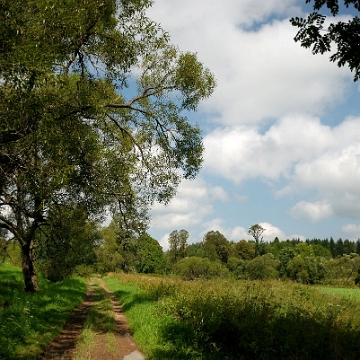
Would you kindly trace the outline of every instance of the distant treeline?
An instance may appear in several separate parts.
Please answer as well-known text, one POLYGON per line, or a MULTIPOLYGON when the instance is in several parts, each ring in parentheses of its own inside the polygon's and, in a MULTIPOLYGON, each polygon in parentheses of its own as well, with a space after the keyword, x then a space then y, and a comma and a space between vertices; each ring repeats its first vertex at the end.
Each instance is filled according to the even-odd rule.
POLYGON ((174 231, 169 235, 169 249, 166 254, 171 271, 185 279, 210 278, 217 276, 225 277, 230 276, 240 279, 260 280, 269 279, 288 279, 298 282, 311 284, 320 283, 333 283, 349 285, 360 282, 360 240, 354 241, 338 239, 307 239, 303 242, 299 239, 280 240, 276 238, 270 242, 263 241, 262 234, 265 229, 256 224, 248 231, 253 235, 254 240, 229 241, 218 231, 210 231, 206 233, 202 241, 194 244, 187 244, 187 238, 188 234, 186 230, 174 231))
MULTIPOLYGON (((323 239, 319 239, 315 238, 311 239, 306 239, 305 242, 309 245, 320 245, 325 248, 329 250, 333 258, 334 258, 348 254, 355 253, 360 255, 360 239, 353 241, 346 239, 344 240, 340 238, 335 241, 331 236, 329 240, 328 238, 323 239)), ((289 240, 289 239, 285 242, 295 245, 302 241, 299 239, 295 239, 289 240)), ((279 238, 275 238, 273 242, 270 242, 270 246, 274 243, 279 242, 279 238)))
MULTIPOLYGON (((207 279, 218 277, 231 277, 237 279, 261 280, 268 279, 288 279, 298 282, 311 284, 318 283, 346 283, 350 285, 360 281, 358 273, 360 266, 360 240, 355 241, 338 239, 295 239, 280 240, 276 238, 269 242, 263 241, 262 234, 264 230, 258 223, 249 229, 255 240, 229 241, 220 231, 208 231, 204 236, 203 240, 197 243, 188 244, 189 233, 185 230, 174 230, 168 237, 169 249, 164 251, 157 240, 145 233, 139 236, 125 237, 113 221, 107 227, 99 229, 95 224, 85 222, 83 227, 78 226, 71 227, 77 231, 67 233, 52 243, 47 238, 38 240, 39 246, 35 249, 36 259, 36 270, 52 281, 58 281, 76 274, 83 276, 87 276, 94 272, 99 273, 117 272, 138 273, 175 274, 186 280, 207 279)), ((16 242, 0 239, 0 262, 7 262, 17 266, 21 266, 21 250, 16 242)))

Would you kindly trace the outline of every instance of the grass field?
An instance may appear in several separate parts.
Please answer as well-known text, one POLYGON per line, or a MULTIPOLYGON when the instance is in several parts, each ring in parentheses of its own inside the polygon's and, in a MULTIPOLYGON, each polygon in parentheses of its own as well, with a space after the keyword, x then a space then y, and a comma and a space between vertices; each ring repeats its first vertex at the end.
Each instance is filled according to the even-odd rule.
POLYGON ((269 282, 227 281, 188 282, 135 275, 115 275, 104 279, 109 287, 119 297, 134 333, 135 339, 147 354, 149 360, 212 359, 348 359, 360 359, 360 303, 357 296, 348 296, 348 294, 360 294, 356 289, 353 293, 350 288, 345 292, 335 289, 311 287, 297 284, 274 281, 269 282))
MULTIPOLYGON (((279 281, 232 281, 228 280, 196 281, 189 282, 158 277, 122 274, 108 276, 103 279, 120 300, 137 342, 144 351, 148 360, 193 360, 290 359, 360 359, 360 289, 344 289, 325 287, 314 287, 279 281)), ((80 304, 86 294, 86 285, 84 280, 76 278, 54 284, 40 278, 41 290, 34 294, 24 294, 21 269, 5 265, 0 267, 0 360, 35 360, 49 341, 59 332, 72 310, 80 304)), ((114 324, 112 319, 108 297, 101 289, 96 288, 97 304, 89 315, 82 339, 85 348, 91 346, 91 335, 100 330, 112 334, 114 324)))
POLYGON ((0 268, 0 360, 29 360, 36 359, 48 342, 52 340, 59 332, 71 313, 83 300, 86 294, 86 285, 84 280, 79 278, 75 278, 56 283, 52 283, 40 277, 40 289, 37 293, 31 294, 25 294, 21 269, 3 264, 0 268))
POLYGON ((337 296, 345 297, 349 297, 356 300, 360 300, 360 288, 340 288, 326 287, 318 286, 317 289, 326 293, 337 296))

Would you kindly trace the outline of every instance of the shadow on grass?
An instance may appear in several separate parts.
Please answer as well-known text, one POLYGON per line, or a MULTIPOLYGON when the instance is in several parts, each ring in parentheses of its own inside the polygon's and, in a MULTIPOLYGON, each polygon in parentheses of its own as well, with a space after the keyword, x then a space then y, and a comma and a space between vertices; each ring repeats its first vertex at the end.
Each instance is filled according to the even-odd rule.
POLYGON ((201 327, 192 326, 191 321, 178 320, 161 328, 163 341, 174 345, 170 350, 162 349, 157 349, 150 359, 157 360, 171 359, 176 360, 194 359, 211 360, 219 359, 238 360, 247 360, 260 359, 267 360, 280 359, 309 360, 313 359, 340 360, 360 360, 360 331, 356 331, 348 326, 336 328, 329 323, 321 322, 311 318, 307 318, 300 313, 276 319, 268 317, 260 312, 251 314, 247 313, 239 314, 239 318, 229 319, 225 318, 201 327))
MULTIPOLYGON (((314 359, 339 360, 360 360, 360 332, 359 327, 353 328, 346 321, 337 323, 333 318, 325 318, 319 313, 315 318, 295 309, 290 311, 285 315, 278 314, 270 308, 256 310, 250 305, 237 312, 235 317, 224 312, 210 320, 194 318, 171 317, 170 321, 164 321, 158 330, 162 346, 157 346, 149 355, 150 360, 213 360, 217 359, 238 360, 261 359, 265 360, 282 359, 310 360, 314 359)), ((145 295, 137 294, 130 294, 130 291, 119 290, 114 292, 119 299, 125 301, 123 308, 126 311, 136 306, 153 301, 145 295)))
POLYGON ((31 359, 36 359, 46 344, 54 338, 68 319, 71 313, 82 301, 86 293, 86 285, 80 279, 71 279, 57 283, 52 283, 40 277, 40 290, 35 293, 25 293, 24 289, 21 269, 4 267, 0 267, 0 359, 12 360, 31 359))
MULTIPOLYGON (((205 359, 194 347, 194 333, 191 327, 186 324, 173 322, 169 323, 165 322, 155 331, 160 334, 160 343, 153 349, 149 355, 149 359, 156 360, 178 360, 201 359, 205 359)), ((120 290, 112 291, 120 301, 122 308, 125 313, 135 307, 157 302, 153 296, 142 293, 133 293, 132 291, 120 290)), ((209 358, 206 359, 220 359, 217 357, 209 358)))
POLYGON ((115 295, 120 301, 123 311, 125 312, 129 310, 135 306, 137 306, 148 303, 153 303, 154 301, 151 297, 147 296, 144 294, 134 294, 129 291, 119 290, 113 291, 115 295))
POLYGON ((329 308, 334 299, 313 298, 320 305, 306 309, 307 296, 303 301, 302 293, 288 302, 282 301, 283 308, 271 298, 246 298, 246 301, 232 301, 219 297, 215 299, 200 297, 169 298, 167 310, 152 297, 141 291, 124 285, 120 290, 114 289, 125 311, 148 302, 158 303, 161 321, 157 321, 154 330, 158 335, 157 343, 147 354, 151 360, 251 360, 255 359, 270 360, 276 359, 317 360, 356 360, 360 359, 360 318, 357 313, 358 305, 344 302, 334 303, 334 308, 329 308), (325 300, 325 307, 319 307, 325 300))

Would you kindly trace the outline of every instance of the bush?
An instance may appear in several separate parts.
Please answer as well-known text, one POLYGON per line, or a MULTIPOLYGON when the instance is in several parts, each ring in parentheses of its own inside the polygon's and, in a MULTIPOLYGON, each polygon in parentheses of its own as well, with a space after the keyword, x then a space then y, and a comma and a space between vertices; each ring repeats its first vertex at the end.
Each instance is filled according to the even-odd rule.
POLYGON ((360 267, 358 270, 358 273, 355 279, 355 283, 356 285, 360 285, 360 267))
POLYGON ((245 266, 245 261, 241 259, 234 257, 230 257, 227 262, 226 267, 228 268, 235 279, 243 279, 245 275, 244 276, 245 266))
POLYGON ((200 278, 204 279, 208 279, 216 277, 225 277, 229 276, 229 270, 219 262, 211 262, 208 258, 192 257, 181 259, 178 263, 176 263, 173 267, 175 274, 180 275, 183 280, 194 280, 200 278))
POLYGON ((83 265, 79 265, 75 268, 74 275, 86 278, 90 278, 94 271, 93 267, 88 265, 82 264, 83 265))
POLYGON ((292 259, 289 263, 287 267, 287 271, 288 275, 291 279, 301 283, 307 283, 311 284, 318 283, 325 278, 325 269, 323 264, 321 260, 323 258, 307 257, 303 257, 299 255, 292 259))
POLYGON ((261 280, 277 278, 280 275, 277 269, 280 263, 280 261, 275 258, 272 254, 269 253, 264 255, 257 257, 247 262, 245 266, 245 272, 247 277, 252 280, 261 280))

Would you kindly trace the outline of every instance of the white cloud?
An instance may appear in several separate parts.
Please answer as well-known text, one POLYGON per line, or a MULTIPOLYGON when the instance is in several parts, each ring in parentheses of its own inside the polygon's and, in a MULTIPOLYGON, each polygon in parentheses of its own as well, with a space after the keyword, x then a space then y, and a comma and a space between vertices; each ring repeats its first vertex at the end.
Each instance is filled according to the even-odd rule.
POLYGON ((360 239, 360 225, 352 224, 347 224, 343 226, 342 227, 341 229, 351 240, 355 240, 360 239))
POLYGON ((233 241, 237 242, 244 239, 248 239, 249 237, 247 230, 244 227, 238 226, 235 227, 227 231, 228 235, 228 239, 233 241))
POLYGON ((251 0, 224 0, 220 2, 216 0, 198 0, 195 2, 191 0, 184 0, 180 2, 175 0, 157 0, 148 12, 149 16, 157 21, 179 41, 184 41, 190 31, 189 29, 194 28, 210 30, 222 24, 221 28, 232 25, 249 27, 255 23, 261 22, 273 15, 282 15, 289 16, 301 10, 295 6, 296 0, 271 0, 261 3, 255 3, 251 0))
MULTIPOLYGON (((211 231, 218 231, 221 233, 229 240, 237 242, 243 239, 248 240, 254 240, 252 236, 248 234, 248 230, 241 226, 223 228, 223 219, 219 218, 216 218, 204 224, 204 230, 201 235, 204 236, 206 232, 211 231)), ((281 240, 297 238, 300 238, 301 240, 305 240, 305 237, 297 234, 287 235, 279 228, 267 222, 260 222, 259 225, 261 225, 265 230, 263 234, 263 240, 266 242, 273 241, 277 237, 281 240)))
POLYGON ((273 241, 275 237, 278 237, 280 239, 286 239, 286 236, 282 230, 281 230, 277 227, 272 225, 272 224, 266 222, 262 222, 260 223, 259 223, 265 230, 263 234, 264 241, 273 241))
MULTIPOLYGON (((176 197, 167 208, 155 206, 153 213, 153 226, 168 231, 185 228, 196 234, 191 241, 200 241, 204 231, 219 230, 230 240, 249 239, 246 229, 216 211, 216 201, 229 202, 230 209, 235 201, 241 202, 249 199, 264 206, 253 190, 241 197, 229 196, 234 190, 227 190, 225 179, 244 187, 245 191, 251 188, 251 179, 257 179, 269 184, 280 202, 288 204, 288 199, 295 199, 292 204, 282 208, 277 227, 267 223, 266 239, 304 237, 286 234, 281 229, 281 221, 289 215, 314 222, 337 217, 351 219, 360 218, 360 118, 348 118, 336 126, 329 126, 323 112, 335 109, 332 121, 336 118, 336 113, 346 111, 335 107, 345 101, 349 90, 353 91, 351 74, 347 68, 339 68, 328 60, 328 54, 313 56, 310 50, 302 47, 292 39, 298 30, 289 24, 289 16, 304 16, 300 8, 304 4, 298 0, 271 0, 264 2, 256 2, 249 0, 201 0, 193 1, 157 0, 149 13, 152 18, 162 24, 164 29, 170 31, 171 41, 182 49, 197 52, 200 60, 214 72, 218 85, 212 97, 200 105, 206 116, 206 122, 212 121, 218 128, 205 135, 204 178, 209 174, 218 176, 219 183, 212 186, 204 181, 182 184, 176 197), (285 201, 280 196, 287 197, 285 201)), ((351 104, 351 108, 356 111, 356 104, 351 104)), ((252 220, 243 218, 244 224, 252 220)))
POLYGON ((291 213, 294 217, 299 219, 302 218, 307 218, 313 221, 319 221, 327 218, 333 215, 333 211, 332 206, 327 200, 322 200, 324 201, 312 202, 300 201, 291 209, 291 213))
POLYGON ((231 125, 238 124, 256 124, 268 118, 280 117, 289 112, 297 112, 305 109, 319 115, 325 106, 330 106, 341 101, 346 87, 345 83, 351 76, 347 69, 340 69, 329 61, 327 56, 313 56, 310 50, 301 48, 293 39, 297 30, 289 23, 289 17, 302 15, 301 10, 293 5, 295 1, 278 0, 255 3, 249 0, 238 1, 232 0, 221 2, 210 0, 184 1, 162 0, 155 3, 150 15, 161 23, 165 29, 169 31, 173 41, 183 49, 197 52, 201 61, 215 74, 218 85, 212 97, 201 106, 207 111, 217 114, 213 120, 218 123, 231 125), (265 19, 269 20, 267 24, 250 28, 265 19))
POLYGON ((166 233, 166 234, 162 236, 163 237, 159 240, 159 244, 162 246, 163 250, 163 251, 167 251, 169 249, 169 245, 168 241, 170 233, 166 233))
MULTIPOLYGON (((339 145, 344 139, 340 138, 338 133, 335 129, 333 139, 334 143, 332 147, 321 155, 313 159, 300 163, 295 166, 294 172, 290 183, 287 187, 286 191, 295 192, 301 189, 315 189, 317 201, 313 205, 313 210, 309 210, 307 214, 312 214, 311 219, 317 221, 333 216, 345 218, 359 218, 360 214, 360 139, 356 140, 350 140, 346 146, 344 143, 342 149, 339 145), (316 207, 320 213, 316 215, 316 207)), ((351 129, 349 130, 348 136, 343 136, 349 138, 351 129)), ((354 135, 359 137, 358 130, 354 135)))
POLYGON ((233 199, 238 202, 241 203, 246 201, 250 198, 248 196, 244 195, 234 194, 234 195, 233 199))
MULTIPOLYGON (((332 148, 329 143, 329 148, 322 154, 314 158, 300 163, 295 166, 293 178, 293 186, 297 186, 318 188, 320 192, 324 193, 331 192, 345 192, 360 195, 359 189, 360 171, 360 133, 358 133, 359 140, 349 143, 342 148, 338 148, 338 143, 334 143, 332 148)), ((335 130, 333 140, 336 141, 337 132, 335 130)))
POLYGON ((271 181, 275 187, 277 182, 282 179, 287 181, 287 185, 277 191, 277 197, 311 190, 316 193, 316 198, 305 201, 301 201, 292 208, 291 213, 295 218, 305 218, 318 221, 334 216, 355 218, 360 216, 360 131, 360 118, 350 117, 346 119, 339 125, 332 127, 322 124, 319 118, 307 115, 288 115, 275 122, 263 135, 258 127, 242 126, 217 129, 205 137, 205 157, 204 170, 228 179, 236 183, 240 183, 250 179, 259 178, 265 181, 271 181))
POLYGON ((294 165, 300 160, 312 158, 320 154, 329 147, 333 138, 330 127, 321 124, 318 118, 302 115, 290 115, 279 119, 264 135, 260 133, 259 128, 248 126, 229 127, 222 129, 218 128, 206 136, 204 140, 205 148, 205 159, 204 168, 212 173, 219 174, 237 183, 250 178, 262 177, 276 181, 280 176, 289 177, 294 165))
MULTIPOLYGON (((262 226, 265 230, 262 235, 264 242, 268 242, 272 241, 277 237, 280 241, 288 239, 295 239, 300 238, 301 240, 305 240, 305 238, 303 235, 295 234, 290 234, 292 235, 287 234, 282 230, 278 227, 271 224, 272 223, 264 222, 260 222, 259 225, 262 226)), ((253 240, 253 238, 249 235, 244 239, 248 239, 253 240)))
POLYGON ((209 193, 212 200, 219 200, 225 202, 229 201, 229 196, 223 188, 219 186, 209 187, 209 193))
POLYGON ((218 231, 224 234, 225 235, 226 230, 222 227, 223 219, 219 218, 213 218, 212 220, 204 223, 203 226, 203 235, 209 231, 218 231))
POLYGON ((214 210, 212 202, 217 200, 222 201, 229 201, 229 196, 221 186, 210 186, 201 178, 182 182, 179 187, 177 196, 172 200, 168 206, 164 206, 160 204, 156 203, 151 212, 152 219, 151 226, 157 228, 170 229, 174 230, 183 228, 187 229, 200 224, 205 216, 212 214, 214 210))
POLYGON ((224 220, 221 218, 215 218, 210 221, 203 224, 203 230, 201 234, 202 239, 207 232, 212 231, 218 231, 226 237, 229 241, 233 241, 237 242, 242 239, 250 239, 247 231, 248 230, 243 227, 239 226, 233 227, 234 228, 230 227, 225 228, 223 225, 224 220))

